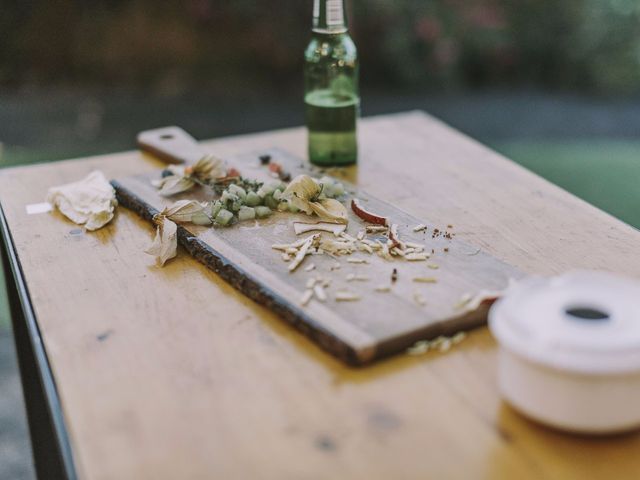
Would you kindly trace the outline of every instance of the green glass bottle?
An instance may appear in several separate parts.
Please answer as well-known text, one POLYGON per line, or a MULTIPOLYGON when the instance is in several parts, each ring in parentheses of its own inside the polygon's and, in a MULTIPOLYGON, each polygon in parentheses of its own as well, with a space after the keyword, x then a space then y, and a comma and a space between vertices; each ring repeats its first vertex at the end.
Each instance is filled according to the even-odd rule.
POLYGON ((319 166, 344 166, 356 163, 358 153, 356 129, 360 106, 358 81, 359 73, 358 60, 356 47, 348 32, 345 4, 343 0, 314 0, 313 27, 312 38, 306 50, 304 66, 306 122, 308 129, 308 142, 309 158, 312 163, 319 166))

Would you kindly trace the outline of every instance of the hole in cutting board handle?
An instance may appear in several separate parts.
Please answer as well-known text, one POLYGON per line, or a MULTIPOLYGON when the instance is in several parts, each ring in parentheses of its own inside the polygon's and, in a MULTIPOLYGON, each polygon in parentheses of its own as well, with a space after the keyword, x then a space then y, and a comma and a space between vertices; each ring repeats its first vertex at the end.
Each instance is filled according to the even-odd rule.
POLYGON ((603 310, 598 308, 587 306, 582 306, 578 305, 576 306, 572 306, 565 309, 565 312, 570 319, 583 321, 594 322, 592 321, 598 322, 605 321, 610 319, 610 314, 603 310))
POLYGON ((160 139, 165 140, 169 140, 174 138, 174 135, 172 134, 164 134, 160 136, 160 139))

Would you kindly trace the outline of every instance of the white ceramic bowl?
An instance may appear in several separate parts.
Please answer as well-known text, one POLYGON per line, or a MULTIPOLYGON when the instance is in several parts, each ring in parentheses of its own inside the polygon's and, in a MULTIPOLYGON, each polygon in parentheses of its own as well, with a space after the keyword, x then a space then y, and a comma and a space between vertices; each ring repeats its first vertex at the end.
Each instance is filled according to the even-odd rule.
POLYGON ((618 432, 640 427, 640 282, 604 272, 579 271, 548 279, 536 277, 526 279, 509 288, 504 297, 493 306, 489 314, 489 327, 499 343, 499 387, 502 395, 512 406, 527 416, 553 427, 574 432, 599 434, 618 432))

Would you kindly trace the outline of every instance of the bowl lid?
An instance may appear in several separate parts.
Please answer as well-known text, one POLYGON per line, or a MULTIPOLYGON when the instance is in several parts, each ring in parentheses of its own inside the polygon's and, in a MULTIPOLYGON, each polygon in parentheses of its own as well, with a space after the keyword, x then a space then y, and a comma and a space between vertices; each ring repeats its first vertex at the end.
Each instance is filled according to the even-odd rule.
POLYGON ((530 277, 512 285, 501 299, 494 304, 489 314, 489 325, 493 334, 502 346, 534 362, 558 369, 587 374, 620 374, 640 371, 640 282, 606 272, 590 271, 575 271, 551 278, 530 277))

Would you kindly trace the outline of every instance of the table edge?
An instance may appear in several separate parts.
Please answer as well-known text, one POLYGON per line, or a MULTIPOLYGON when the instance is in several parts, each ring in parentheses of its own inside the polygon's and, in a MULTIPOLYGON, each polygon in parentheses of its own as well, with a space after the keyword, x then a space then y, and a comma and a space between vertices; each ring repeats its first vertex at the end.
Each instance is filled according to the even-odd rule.
POLYGON ((38 325, 30 295, 28 290, 22 268, 8 225, 2 204, 0 202, 0 235, 11 271, 5 273, 12 275, 18 295, 36 364, 36 369, 39 373, 43 394, 47 401, 46 407, 50 415, 53 433, 57 441, 64 472, 68 480, 76 480, 78 476, 76 470, 71 444, 58 391, 38 325))

